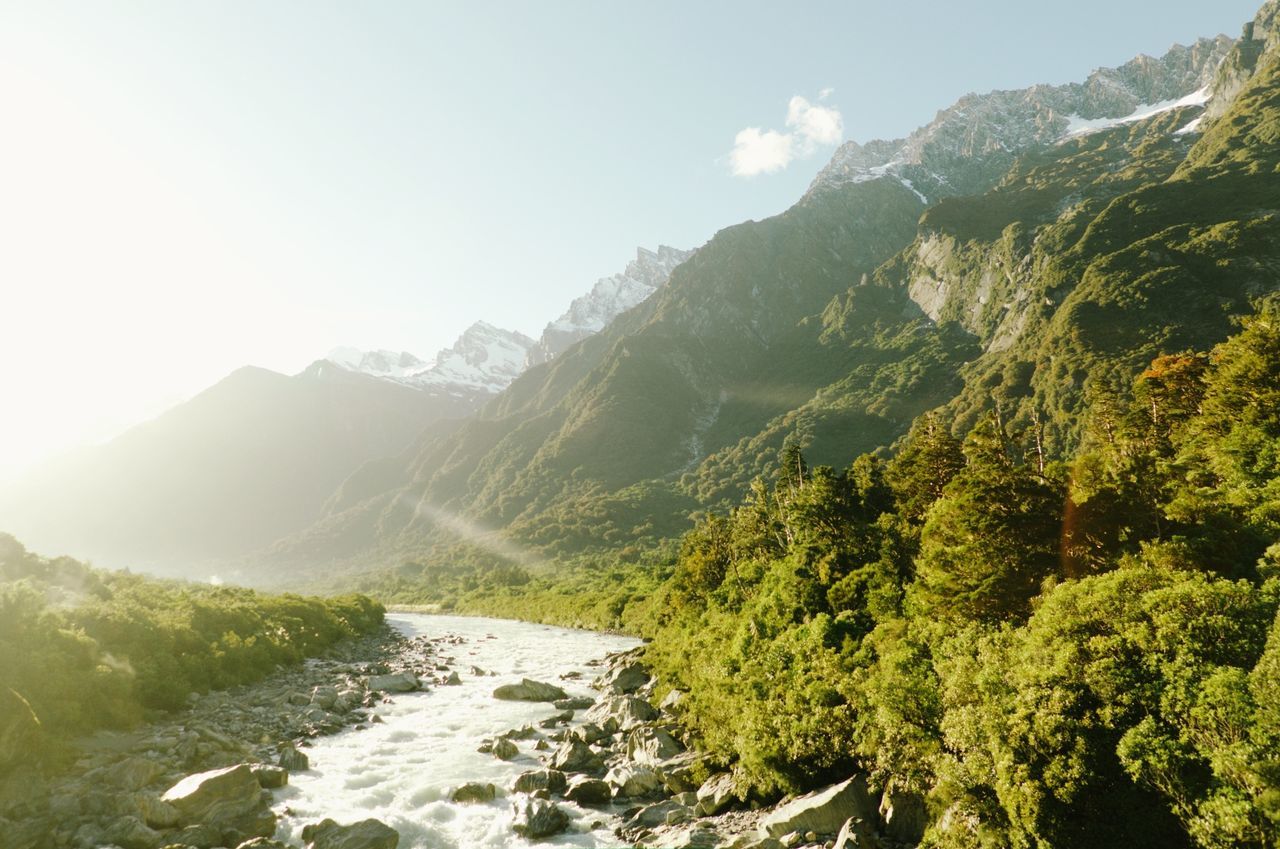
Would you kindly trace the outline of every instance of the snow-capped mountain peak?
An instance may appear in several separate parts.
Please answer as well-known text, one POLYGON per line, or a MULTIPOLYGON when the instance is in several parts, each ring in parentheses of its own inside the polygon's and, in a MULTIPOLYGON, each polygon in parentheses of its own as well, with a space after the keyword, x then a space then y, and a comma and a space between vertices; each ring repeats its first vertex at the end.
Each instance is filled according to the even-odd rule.
POLYGON ((547 325, 535 348, 530 352, 529 363, 534 364, 549 360, 580 340, 600 331, 618 316, 641 303, 667 282, 673 269, 695 253, 662 245, 655 251, 640 247, 634 260, 620 273, 599 279, 589 292, 575 299, 561 316, 547 325))
POLYGON ((950 195, 979 193, 989 188, 992 177, 1003 173, 1018 155, 1036 147, 1054 144, 1067 138, 1185 106, 1202 106, 1208 99, 1216 73, 1236 42, 1226 36, 1200 39, 1190 46, 1175 45, 1163 57, 1140 56, 1117 68, 1096 69, 1084 82, 967 95, 937 114, 934 120, 903 139, 843 143, 811 184, 809 195, 844 185, 887 177, 896 179, 926 202, 950 195))

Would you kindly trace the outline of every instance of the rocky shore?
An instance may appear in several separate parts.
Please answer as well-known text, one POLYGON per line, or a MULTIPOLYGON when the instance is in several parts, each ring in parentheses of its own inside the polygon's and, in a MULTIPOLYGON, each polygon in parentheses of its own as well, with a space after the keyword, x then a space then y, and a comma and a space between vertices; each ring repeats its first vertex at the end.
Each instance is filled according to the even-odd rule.
MULTIPOLYGON (((286 784, 290 772, 308 768, 306 750, 309 739, 378 721, 377 706, 389 692, 425 686, 448 675, 436 669, 437 640, 406 639, 389 627, 373 636, 346 641, 325 654, 246 686, 191 697, 189 708, 130 732, 103 732, 77 742, 72 768, 51 778, 16 770, 0 788, 0 844, 7 849, 158 849, 165 846, 202 848, 275 847, 276 815, 272 810, 272 790, 286 784)), ((312 842, 323 849, 344 845, 325 833, 312 842)))
MULTIPOLYGON (((278 816, 290 812, 273 797, 293 773, 309 769, 308 746, 313 738, 379 722, 378 705, 395 694, 460 683, 449 650, 463 639, 451 636, 405 638, 389 628, 375 636, 350 642, 254 685, 192 697, 189 709, 128 733, 101 733, 79 743, 75 765, 59 778, 14 775, 0 791, 0 845, 7 849, 283 849, 291 844, 276 841, 278 816)), ((731 774, 715 771, 701 754, 689 749, 680 724, 681 693, 672 692, 655 705, 655 684, 637 649, 608 656, 592 684, 599 697, 572 697, 556 684, 531 680, 496 687, 492 698, 547 703, 547 718, 484 741, 479 750, 502 760, 535 754, 543 766, 519 774, 506 788, 473 781, 452 789, 453 803, 510 804, 513 833, 533 842, 549 838, 573 828, 571 813, 599 810, 595 827, 613 822, 619 845, 668 849, 677 847, 898 849, 916 844, 925 824, 923 805, 911 797, 872 793, 861 776, 766 809, 737 798, 731 774)), ((398 832, 374 818, 352 823, 323 819, 305 825, 300 834, 308 849, 398 849, 398 832)))

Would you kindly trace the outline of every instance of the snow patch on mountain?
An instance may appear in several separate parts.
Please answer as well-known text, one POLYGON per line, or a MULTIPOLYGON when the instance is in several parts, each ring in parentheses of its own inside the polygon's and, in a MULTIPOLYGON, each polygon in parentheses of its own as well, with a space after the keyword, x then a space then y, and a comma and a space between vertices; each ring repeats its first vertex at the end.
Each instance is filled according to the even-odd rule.
POLYGON ((1130 123, 1137 122, 1174 109, 1190 106, 1203 106, 1210 98, 1210 87, 1206 85, 1186 96, 1153 104, 1141 104, 1129 115, 1117 118, 1086 118, 1075 114, 1066 116, 1068 122, 1065 136, 1070 138, 1130 123))

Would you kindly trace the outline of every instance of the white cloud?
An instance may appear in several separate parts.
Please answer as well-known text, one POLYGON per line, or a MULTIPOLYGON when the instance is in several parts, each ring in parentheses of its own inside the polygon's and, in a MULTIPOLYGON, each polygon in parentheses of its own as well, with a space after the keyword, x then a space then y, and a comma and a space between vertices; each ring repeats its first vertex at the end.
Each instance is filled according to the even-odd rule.
POLYGON ((793 140, 791 134, 784 134, 772 130, 762 131, 758 128, 751 127, 741 130, 735 137, 734 147, 730 154, 730 162, 732 171, 735 176, 752 176, 762 173, 772 173, 786 167, 793 158, 793 140))
MULTIPOLYGON (((843 137, 843 121, 838 109, 815 104, 797 94, 789 102, 785 122, 786 132, 749 127, 738 132, 729 156, 731 172, 736 176, 746 177, 777 172, 787 167, 794 159, 808 157, 821 147, 839 144, 843 137)), ((818 100, 825 100, 833 91, 828 88, 821 91, 818 100)))

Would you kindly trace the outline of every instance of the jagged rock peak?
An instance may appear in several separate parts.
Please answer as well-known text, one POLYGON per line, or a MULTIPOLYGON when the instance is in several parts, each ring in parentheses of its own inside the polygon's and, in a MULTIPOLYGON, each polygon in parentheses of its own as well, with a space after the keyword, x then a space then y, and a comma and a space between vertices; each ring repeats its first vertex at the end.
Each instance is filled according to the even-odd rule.
POLYGON ((1270 0, 1261 7, 1254 19, 1244 24, 1241 37, 1222 64, 1212 87, 1212 98, 1207 107, 1205 115, 1207 120, 1213 120, 1225 113, 1233 99, 1241 92, 1258 68, 1262 55, 1280 50, 1280 0, 1270 0))
POLYGON ((675 268, 695 253, 662 245, 655 251, 640 247, 635 258, 621 273, 599 279, 589 292, 575 299, 559 318, 548 324, 536 346, 530 351, 529 365, 544 362, 561 353, 572 344, 601 330, 619 315, 641 303, 666 283, 675 268))
POLYGON ((898 179, 923 198, 984 191, 993 174, 1003 171, 1017 154, 1037 146, 1055 143, 1065 137, 1182 105, 1203 104, 1220 65, 1236 43, 1222 34, 1214 38, 1202 38, 1190 46, 1176 45, 1159 58, 1142 55, 1119 67, 1095 70, 1084 82, 1061 85, 1036 85, 1028 88, 966 95, 905 139, 844 143, 811 184, 808 194, 843 185, 889 176, 898 179))

